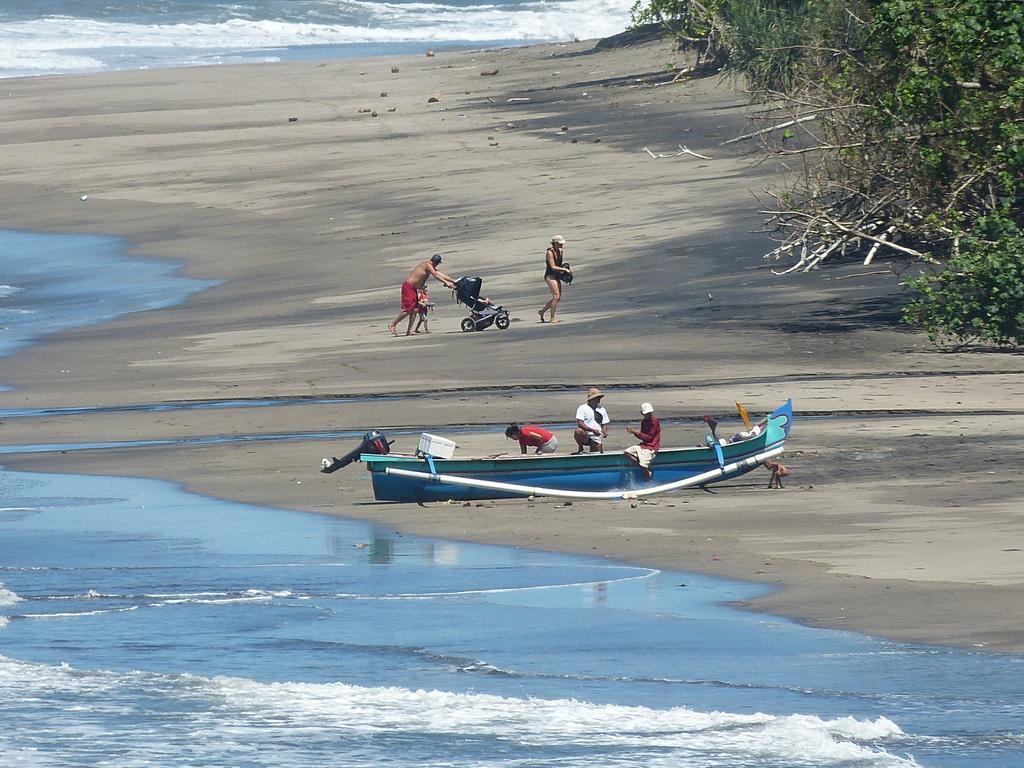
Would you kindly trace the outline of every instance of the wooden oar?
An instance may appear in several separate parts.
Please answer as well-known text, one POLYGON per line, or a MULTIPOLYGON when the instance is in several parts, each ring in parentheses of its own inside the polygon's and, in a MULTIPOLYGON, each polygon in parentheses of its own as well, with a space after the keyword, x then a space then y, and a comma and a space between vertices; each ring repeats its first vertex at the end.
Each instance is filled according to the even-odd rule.
POLYGON ((741 418, 747 431, 751 430, 752 424, 747 410, 740 401, 735 401, 737 411, 741 418))

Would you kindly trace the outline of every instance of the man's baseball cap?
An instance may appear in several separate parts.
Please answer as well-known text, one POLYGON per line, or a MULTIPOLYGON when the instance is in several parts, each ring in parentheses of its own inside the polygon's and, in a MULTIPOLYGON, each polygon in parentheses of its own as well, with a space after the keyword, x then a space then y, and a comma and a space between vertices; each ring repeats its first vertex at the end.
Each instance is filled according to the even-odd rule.
POLYGON ((435 266, 442 263, 442 257, 440 253, 436 253, 432 255, 430 260, 435 266))

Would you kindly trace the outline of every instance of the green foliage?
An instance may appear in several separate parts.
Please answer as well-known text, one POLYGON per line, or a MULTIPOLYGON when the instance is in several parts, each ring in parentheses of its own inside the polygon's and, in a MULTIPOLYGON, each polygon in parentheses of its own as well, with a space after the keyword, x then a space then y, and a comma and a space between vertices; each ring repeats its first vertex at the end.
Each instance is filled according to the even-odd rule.
POLYGON ((681 46, 697 49, 698 67, 706 71, 715 71, 723 65, 728 54, 728 49, 722 40, 718 12, 720 6, 729 0, 636 0, 631 12, 634 25, 658 23, 675 36, 681 46))
POLYGON ((711 28, 711 18, 718 10, 723 0, 708 0, 702 4, 696 4, 688 0, 636 0, 631 10, 633 24, 663 23, 673 32, 682 37, 702 37, 708 34, 711 28))
POLYGON ((933 338, 975 339, 994 344, 1024 344, 1024 313, 1021 306, 1024 214, 1024 0, 637 0, 635 19, 662 22, 684 43, 703 39, 726 70, 744 75, 756 91, 769 92, 773 102, 788 101, 795 115, 815 114, 814 127, 768 135, 779 151, 800 153, 809 165, 793 188, 775 196, 795 214, 779 218, 794 243, 805 251, 854 230, 894 232, 902 247, 946 267, 906 283, 918 292, 905 311, 905 321, 921 326, 933 338), (823 213, 847 227, 811 230, 808 222, 821 222, 823 213))
POLYGON ((979 220, 962 242, 959 250, 937 274, 923 274, 905 283, 920 293, 904 310, 904 321, 925 328, 931 340, 938 343, 950 338, 961 344, 977 341, 998 345, 1024 345, 1024 232, 1010 219, 1004 216, 992 215, 979 220))
POLYGON ((973 340, 991 344, 1024 344, 1024 202, 1024 3, 1001 0, 874 0, 869 47, 863 59, 870 64, 871 83, 848 79, 845 84, 864 93, 887 82, 894 85, 876 99, 881 108, 871 112, 866 131, 898 137, 911 153, 903 176, 917 193, 916 205, 927 212, 918 236, 930 239, 934 253, 949 258, 941 272, 906 282, 920 292, 905 309, 904 321, 922 327, 935 342, 945 337, 963 343, 973 340))
POLYGON ((778 90, 791 88, 800 63, 808 52, 803 46, 809 34, 808 27, 812 19, 807 3, 800 2, 786 3, 739 2, 735 0, 727 1, 724 6, 730 25, 728 66, 734 71, 741 73, 760 88, 778 90))
POLYGON ((901 143, 913 156, 906 168, 914 187, 925 192, 933 207, 947 207, 952 194, 957 208, 972 210, 975 218, 1006 207, 1020 212, 1024 190, 1024 100, 1024 3, 1014 0, 870 0, 871 17, 864 50, 857 54, 858 67, 847 69, 835 82, 836 88, 874 106, 864 112, 863 130, 870 136, 888 137, 890 141, 874 144, 877 154, 890 153, 901 143))
POLYGON ((700 40, 706 41, 707 55, 728 72, 745 76, 755 88, 763 90, 784 90, 792 87, 805 61, 818 59, 823 46, 836 45, 836 38, 845 39, 850 29, 846 17, 847 0, 637 0, 632 10, 633 23, 663 23, 684 45, 700 40))

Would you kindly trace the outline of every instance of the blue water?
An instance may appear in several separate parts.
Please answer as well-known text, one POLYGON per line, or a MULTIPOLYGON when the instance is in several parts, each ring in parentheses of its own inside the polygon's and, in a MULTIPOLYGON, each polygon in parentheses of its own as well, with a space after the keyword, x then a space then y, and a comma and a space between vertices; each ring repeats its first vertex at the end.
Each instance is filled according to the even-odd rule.
MULTIPOLYGON (((216 283, 182 277, 178 273, 180 265, 172 262, 138 257, 128 254, 130 243, 120 238, 101 236, 41 234, 0 229, 0 359, 47 335, 77 327, 108 321, 125 314, 170 306, 181 302, 189 295, 216 283)), ((0 389, 4 383, 0 367, 0 389)))
POLYGON ((0 5, 0 77, 286 60, 347 58, 389 54, 420 53, 430 48, 517 44, 602 37, 623 31, 629 23, 630 0, 498 0, 485 4, 462 0, 434 3, 405 0, 372 3, 366 0, 101 0, 5 0, 0 5))
POLYGON ((0 678, 0 765, 321 766, 758 766, 1012 766, 1024 758, 1024 658, 894 644, 852 634, 816 630, 718 605, 757 594, 759 587, 582 558, 407 537, 362 523, 209 500, 160 481, 0 472, 0 678))

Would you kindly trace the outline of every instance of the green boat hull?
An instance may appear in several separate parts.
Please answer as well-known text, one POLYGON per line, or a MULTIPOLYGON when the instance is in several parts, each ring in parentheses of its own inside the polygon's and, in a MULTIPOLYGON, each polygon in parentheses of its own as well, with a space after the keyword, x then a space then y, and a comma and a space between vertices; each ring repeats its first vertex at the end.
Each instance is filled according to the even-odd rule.
POLYGON ((645 480, 644 473, 621 452, 482 458, 456 458, 446 459, 400 454, 363 454, 360 458, 370 472, 375 498, 379 501, 409 502, 462 501, 526 497, 531 491, 475 487, 444 481, 441 475, 515 486, 524 489, 543 488, 580 493, 640 490, 657 485, 674 483, 739 464, 734 470, 720 473, 714 483, 741 475, 757 466, 741 462, 783 445, 793 422, 792 402, 788 402, 768 416, 764 430, 757 436, 727 445, 661 449, 652 465, 653 479, 645 480), (411 471, 421 476, 389 475, 388 468, 411 471))

